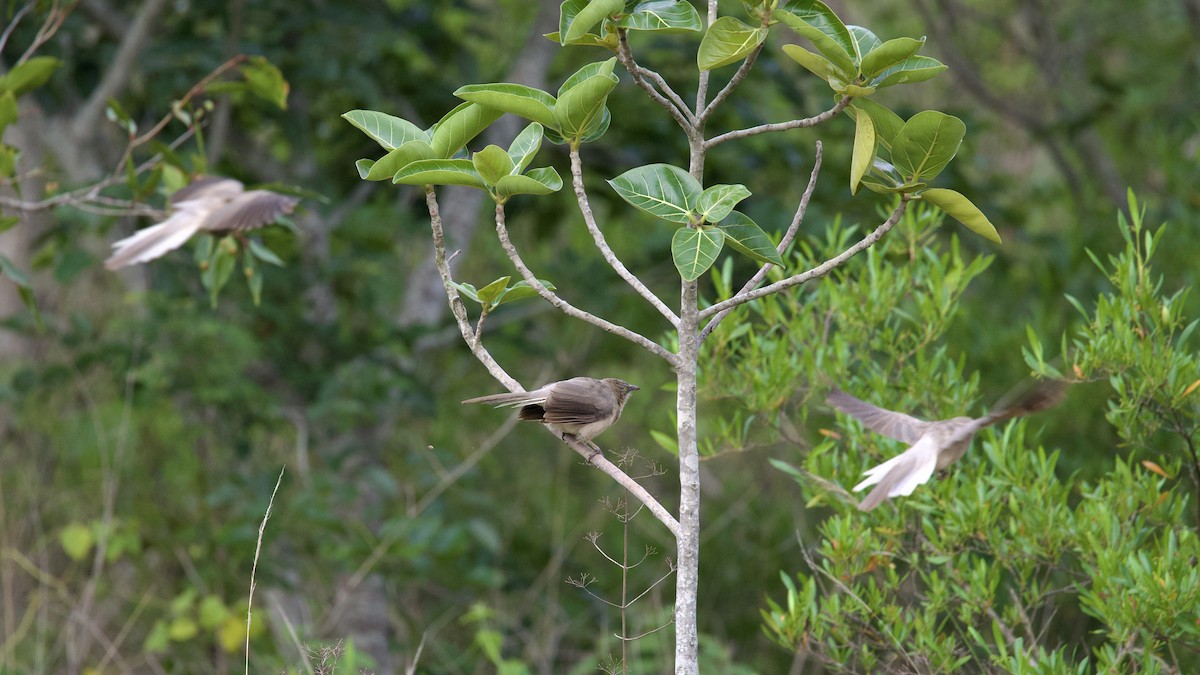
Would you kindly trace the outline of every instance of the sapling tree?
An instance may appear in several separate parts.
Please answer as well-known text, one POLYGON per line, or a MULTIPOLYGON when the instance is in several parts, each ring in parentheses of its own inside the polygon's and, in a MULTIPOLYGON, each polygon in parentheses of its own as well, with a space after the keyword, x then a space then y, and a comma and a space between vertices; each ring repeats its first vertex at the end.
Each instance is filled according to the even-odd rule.
POLYGON ((929 187, 956 153, 966 131, 961 120, 937 111, 923 111, 905 120, 871 98, 879 89, 929 80, 946 66, 918 53, 925 40, 904 37, 883 41, 866 28, 845 25, 825 4, 813 0, 762 0, 742 2, 746 17, 718 16, 717 1, 710 0, 703 18, 688 1, 568 0, 561 5, 560 30, 547 36, 565 46, 599 47, 615 56, 585 65, 567 79, 555 94, 512 83, 471 84, 453 92, 464 101, 427 130, 383 111, 353 110, 343 117, 381 145, 386 154, 356 164, 362 178, 423 187, 437 264, 450 307, 466 345, 494 378, 513 392, 524 388, 484 347, 482 321, 497 304, 535 294, 567 315, 621 337, 655 355, 676 374, 676 429, 672 445, 678 450, 680 490, 677 515, 591 445, 565 436, 564 442, 631 492, 675 537, 677 562, 674 618, 676 673, 698 672, 697 615, 700 491, 696 401, 702 343, 737 306, 820 279, 881 239, 898 223, 913 201, 922 200, 940 208, 977 233, 999 242, 994 226, 966 197, 952 190, 929 187), (863 187, 889 197, 891 205, 881 223, 831 256, 805 269, 785 269, 784 258, 800 229, 821 165, 822 149, 818 142, 810 175, 790 223, 765 229, 736 207, 752 195, 742 184, 705 184, 704 169, 709 149, 755 135, 819 125, 846 117, 855 127, 848 184, 853 194, 863 187), (606 104, 619 85, 618 63, 637 87, 675 121, 688 144, 687 166, 658 163, 631 168, 607 182, 625 202, 675 228, 670 253, 681 278, 678 303, 666 303, 616 257, 590 205, 584 179, 583 146, 600 140, 615 121, 606 104), (554 168, 529 168, 544 140, 567 146, 570 160, 570 181, 582 218, 600 256, 646 302, 659 312, 671 335, 662 343, 576 306, 526 265, 506 227, 506 205, 518 195, 541 195, 559 190, 564 183, 554 168), (752 68, 772 31, 789 31, 806 39, 816 51, 787 44, 783 53, 828 84, 832 92, 831 107, 809 117, 716 132, 708 128, 715 111, 733 96, 752 68), (476 286, 453 279, 448 267, 436 186, 463 185, 485 190, 495 203, 496 239, 522 279, 513 287, 508 276, 476 286), (700 33, 694 103, 689 103, 666 79, 637 60, 630 35, 644 32, 672 34, 700 33), (761 266, 726 299, 714 303, 701 295, 700 281, 727 249, 761 266), (531 120, 507 149, 492 145, 470 154, 464 147, 504 112, 531 120), (481 304, 480 317, 473 327, 463 297, 481 304), (737 64, 736 69, 718 90, 713 72, 737 64))

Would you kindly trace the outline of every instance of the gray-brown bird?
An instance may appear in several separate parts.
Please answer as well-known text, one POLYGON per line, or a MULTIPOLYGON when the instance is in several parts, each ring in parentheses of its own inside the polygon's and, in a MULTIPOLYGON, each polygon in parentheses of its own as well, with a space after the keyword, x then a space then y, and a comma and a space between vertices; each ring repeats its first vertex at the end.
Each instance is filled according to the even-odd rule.
POLYGON ((463 404, 478 403, 512 407, 521 406, 518 416, 519 420, 535 421, 544 424, 560 436, 570 435, 583 442, 588 442, 618 420, 629 395, 640 388, 616 378, 595 379, 588 377, 577 377, 551 383, 537 389, 525 392, 496 394, 463 400, 463 404))
POLYGON ((903 453, 865 472, 866 478, 852 488, 856 493, 872 485, 877 485, 857 507, 863 511, 870 511, 890 497, 910 495, 918 485, 928 482, 935 470, 941 470, 958 460, 965 454, 975 434, 985 427, 1050 408, 1062 400, 1067 383, 1047 379, 1007 404, 1001 404, 982 418, 960 417, 937 421, 924 421, 905 414, 878 408, 836 389, 828 396, 827 401, 833 407, 857 419, 870 430, 911 445, 903 453))
POLYGON ((244 190, 243 184, 236 180, 214 176, 205 176, 197 179, 174 193, 170 199, 171 215, 160 223, 143 229, 113 244, 114 253, 105 261, 105 267, 110 270, 149 261, 181 246, 199 232, 228 233, 255 229, 276 221, 279 217, 292 212, 299 199, 265 190, 244 190))

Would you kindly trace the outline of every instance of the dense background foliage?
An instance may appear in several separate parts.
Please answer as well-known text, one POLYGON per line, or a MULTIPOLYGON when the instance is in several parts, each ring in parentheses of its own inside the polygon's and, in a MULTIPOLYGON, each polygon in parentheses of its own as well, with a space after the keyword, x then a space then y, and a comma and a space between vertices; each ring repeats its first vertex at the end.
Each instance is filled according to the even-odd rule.
MULTIPOLYGON (((619 601, 622 575, 588 540, 615 557, 656 549, 629 577, 630 589, 648 587, 668 571, 671 540, 644 514, 622 525, 619 490, 537 430, 505 423, 506 413, 459 407, 458 400, 497 389, 462 347, 438 297, 416 292, 428 274, 428 226, 419 191, 359 182, 353 161, 374 151, 339 115, 354 108, 392 110, 429 125, 457 102, 449 93, 462 84, 520 78, 548 90, 598 53, 557 47, 537 36, 556 28, 557 2, 155 2, 123 7, 83 0, 39 53, 63 59, 53 78, 21 101, 21 119, 5 136, 39 172, 19 187, 27 200, 101 178, 116 165, 125 139, 115 123, 81 116, 114 67, 127 71, 110 95, 145 129, 201 78, 235 53, 264 54, 291 87, 287 110, 236 96, 219 100, 203 148, 187 142, 177 152, 248 182, 289 184, 310 192, 294 232, 274 227, 263 236, 287 266, 267 269, 260 306, 235 282, 212 310, 188 252, 115 276, 100 267, 109 241, 148 222, 63 208, 26 216, 0 241, 8 258, 30 274, 39 316, 9 297, 0 374, 0 672, 224 672, 240 664, 249 574, 258 527, 281 467, 287 465, 259 559, 252 669, 317 669, 320 647, 342 641, 342 667, 396 673, 417 657, 424 672, 590 672, 619 655, 620 614, 565 579, 589 575, 594 595, 619 601), (136 60, 117 56, 147 20, 136 60)), ((705 672, 818 672, 822 669, 942 671, 955 666, 1018 673, 1032 660, 1058 668, 1164 669, 1198 664, 1196 396, 1197 297, 1175 293, 1194 284, 1200 233, 1199 7, 1192 3, 918 1, 835 5, 842 18, 888 36, 929 34, 925 50, 952 70, 886 101, 904 115, 932 107, 962 116, 970 131, 948 178, 989 214, 1006 242, 997 248, 919 208, 885 242, 815 288, 743 309, 710 340, 701 377, 705 483, 700 610, 705 672), (893 508, 862 516, 837 497, 872 460, 897 449, 836 418, 815 398, 831 381, 873 402, 931 416, 981 411, 1034 368, 1085 380, 1058 412, 984 434, 958 470, 893 508)), ((637 449, 630 473, 654 474, 673 459, 650 435, 672 429, 671 373, 622 342, 531 302, 505 307, 489 320, 489 348, 529 385, 578 374, 621 377, 642 386, 604 446, 637 449)), ((783 229, 809 173, 815 139, 825 142, 825 168, 792 260, 824 259, 856 228, 874 227, 884 200, 846 190, 853 122, 844 118, 821 127, 726 144, 710 154, 707 181, 747 184, 751 215, 768 230, 783 229)), ((664 299, 678 294, 667 234, 621 203, 601 180, 648 162, 684 163, 686 149, 670 121, 624 79, 610 101, 615 124, 586 154, 593 201, 618 255, 664 299)), ((663 326, 596 258, 569 195, 513 203, 508 220, 532 267, 580 305, 658 338, 663 326)), ((732 128, 812 114, 828 106, 828 89, 780 54, 774 33, 749 80, 709 128, 732 128)), ((462 280, 479 283, 511 272, 486 227, 489 206, 452 190, 441 198, 461 210, 451 243, 462 280)), ((638 37, 638 57, 689 94, 697 38, 638 37)), ((626 634, 649 632, 669 619, 669 583, 634 604, 626 634)), ((669 628, 632 643, 631 671, 659 673, 670 652, 669 628)), ((7 68, 34 40, 45 6, 17 25, 1 56, 7 68)), ((744 263, 716 269, 704 292, 716 300, 744 263)), ((565 174, 566 152, 548 147, 537 159, 565 174)), ((670 504, 673 473, 645 481, 670 504)), ((1 4, 6 26, 23 4, 1 4)))

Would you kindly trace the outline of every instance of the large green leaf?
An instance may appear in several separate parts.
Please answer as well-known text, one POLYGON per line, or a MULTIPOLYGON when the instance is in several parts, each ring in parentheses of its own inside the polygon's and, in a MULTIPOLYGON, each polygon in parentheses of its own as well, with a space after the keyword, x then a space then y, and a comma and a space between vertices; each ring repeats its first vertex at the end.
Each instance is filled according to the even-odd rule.
POLYGON ((844 72, 853 73, 857 70, 854 58, 854 44, 848 29, 830 8, 823 3, 815 0, 789 0, 773 12, 772 17, 782 22, 794 31, 812 41, 817 50, 844 72))
POLYGON ((852 194, 857 193, 860 182, 872 166, 876 150, 876 132, 870 115, 862 110, 856 110, 856 129, 853 150, 850 177, 850 187, 852 194))
POLYGON ((850 35, 853 48, 852 56, 856 64, 860 64, 864 56, 871 51, 881 46, 882 42, 872 31, 861 26, 851 25, 846 27, 850 35))
POLYGON ((976 233, 998 244, 1002 241, 995 228, 984 214, 968 199, 963 195, 953 190, 938 188, 932 188, 920 193, 921 198, 937 206, 976 233))
POLYGON ((526 175, 512 175, 506 176, 497 181, 494 187, 495 193, 499 196, 506 198, 513 195, 522 194, 544 195, 557 191, 562 187, 562 180, 555 169, 551 167, 546 167, 532 170, 526 175))
POLYGON ((710 223, 718 223, 728 216, 737 204, 751 195, 750 191, 741 184, 717 184, 704 189, 697 203, 696 210, 704 221, 710 223))
POLYGON ((856 118, 857 111, 865 111, 870 117, 875 131, 878 154, 890 160, 893 141, 904 125, 904 120, 889 109, 872 100, 859 98, 854 100, 846 110, 847 114, 856 118), (879 152, 879 148, 883 148, 884 152, 879 152))
POLYGON ((364 178, 374 181, 390 179, 401 169, 415 161, 438 158, 437 153, 424 140, 412 140, 393 150, 373 164, 364 178))
POLYGON ((955 155, 965 135, 965 125, 959 118, 937 111, 922 111, 908 120, 893 141, 892 162, 901 175, 907 179, 928 180, 938 175, 955 155))
POLYGON ((677 230, 672 238, 672 258, 684 281, 693 281, 698 278, 711 267, 722 249, 725 237, 721 229, 714 227, 702 228, 684 227, 677 230))
POLYGON ((737 62, 742 60, 765 40, 767 33, 765 28, 749 26, 735 18, 727 16, 719 19, 709 26, 702 39, 697 55, 697 64, 701 70, 709 70, 737 62))
POLYGON ((618 26, 632 30, 674 32, 698 32, 703 30, 703 24, 697 11, 689 2, 669 0, 654 0, 638 4, 633 10, 617 22, 618 26))
POLYGON ((509 154, 503 149, 495 145, 489 145, 479 152, 475 153, 471 159, 472 164, 479 175, 487 185, 495 185, 500 179, 513 173, 515 166, 509 154))
POLYGON ((429 136, 426 132, 404 119, 376 111, 368 110, 352 110, 342 115, 343 118, 374 140, 388 152, 413 140, 420 140, 428 142, 429 136))
POLYGON ((624 200, 635 207, 659 218, 672 222, 686 224, 691 221, 702 191, 700 183, 681 168, 665 164, 652 164, 629 170, 608 182, 624 200))
POLYGON ((469 141, 485 129, 502 114, 502 110, 470 102, 466 102, 453 109, 433 127, 430 145, 440 158, 450 158, 469 141))
POLYGON ((744 214, 735 210, 724 220, 719 225, 729 245, 741 253, 760 263, 770 263, 784 268, 784 263, 775 246, 767 235, 754 221, 744 214))
POLYGON ((815 75, 825 80, 835 77, 843 80, 850 79, 849 75, 838 72, 837 66, 823 56, 814 53, 794 44, 786 44, 782 48, 785 54, 815 75))
POLYGON ((899 64, 915 54, 925 42, 925 38, 917 39, 903 37, 886 41, 879 46, 869 51, 862 59, 860 63, 860 72, 869 79, 875 76, 887 68, 899 64))
POLYGON ((15 96, 11 91, 0 92, 0 138, 5 128, 18 119, 18 107, 15 96))
POLYGON ((595 26, 609 16, 621 12, 624 7, 624 0, 593 0, 568 19, 566 11, 567 5, 571 4, 573 9, 578 7, 578 3, 563 3, 560 19, 560 36, 561 44, 565 45, 585 35, 595 26))
MULTIPOLYGON (((510 302, 517 301, 538 296, 538 292, 524 280, 520 280, 507 289, 505 293, 501 295, 496 302, 496 306, 510 302)), ((556 286, 548 280, 538 280, 547 290, 556 290, 556 286)))
POLYGON ((484 182, 476 171, 471 161, 464 159, 432 159, 417 161, 409 164, 399 171, 393 179, 395 183, 414 185, 461 185, 486 189, 484 182))
POLYGON ((599 125, 604 113, 606 99, 617 83, 615 75, 598 74, 575 85, 560 96, 555 106, 554 110, 558 131, 569 141, 577 141, 593 130, 599 125))
POLYGON ((6 92, 12 92, 14 96, 18 97, 44 84, 51 76, 61 63, 58 58, 46 56, 35 56, 14 67, 7 73, 0 77, 0 93, 6 92))
POLYGON ((556 98, 546 92, 522 85, 509 83, 466 85, 455 91, 454 95, 465 100, 499 110, 509 112, 549 127, 556 125, 553 110, 556 98))
POLYGON ((615 79, 614 71, 617 60, 615 56, 603 61, 597 61, 586 64, 580 68, 563 82, 558 91, 558 96, 560 97, 579 84, 593 77, 600 75, 608 76, 615 79))
POLYGON ((528 166, 540 148, 544 133, 542 125, 535 122, 528 125, 522 130, 509 146, 507 153, 515 166, 518 173, 523 172, 528 166))
POLYGON ((948 68, 935 59, 925 56, 917 55, 912 56, 900 63, 888 68, 876 76, 874 85, 878 88, 886 87, 904 83, 914 83, 928 80, 948 68))

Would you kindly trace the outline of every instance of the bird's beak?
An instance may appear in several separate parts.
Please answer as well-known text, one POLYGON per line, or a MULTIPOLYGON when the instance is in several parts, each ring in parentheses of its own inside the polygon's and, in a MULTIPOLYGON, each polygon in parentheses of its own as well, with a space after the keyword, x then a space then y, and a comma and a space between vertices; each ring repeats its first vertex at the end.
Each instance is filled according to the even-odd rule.
POLYGON ((632 391, 636 391, 640 389, 640 387, 636 385, 629 385, 629 390, 632 391))

